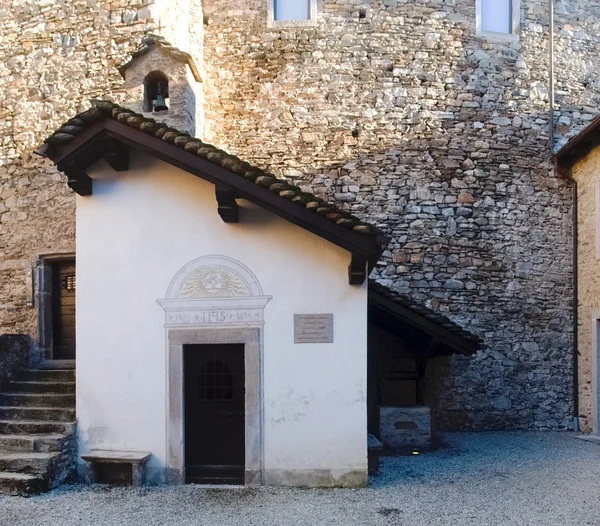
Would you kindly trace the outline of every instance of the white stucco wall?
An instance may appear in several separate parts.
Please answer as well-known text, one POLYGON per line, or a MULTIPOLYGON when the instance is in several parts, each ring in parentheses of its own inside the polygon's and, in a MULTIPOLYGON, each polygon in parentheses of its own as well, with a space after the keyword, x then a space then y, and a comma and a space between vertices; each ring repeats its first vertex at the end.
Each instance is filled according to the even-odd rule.
POLYGON ((274 297, 265 308, 263 375, 264 411, 263 446, 265 470, 295 470, 366 470, 366 425, 367 289, 348 285, 347 269, 351 255, 342 249, 243 200, 239 224, 225 224, 217 213, 214 186, 192 175, 143 154, 132 155, 130 170, 117 175, 102 162, 89 172, 94 178, 93 196, 77 198, 77 410, 80 454, 94 448, 151 451, 153 455, 148 465, 157 477, 165 465, 166 432, 165 385, 166 368, 165 313, 156 300, 163 298, 172 279, 183 266, 201 256, 220 254, 240 261, 256 275, 266 295, 274 297), (295 313, 334 313, 334 344, 294 344, 293 317, 295 313))

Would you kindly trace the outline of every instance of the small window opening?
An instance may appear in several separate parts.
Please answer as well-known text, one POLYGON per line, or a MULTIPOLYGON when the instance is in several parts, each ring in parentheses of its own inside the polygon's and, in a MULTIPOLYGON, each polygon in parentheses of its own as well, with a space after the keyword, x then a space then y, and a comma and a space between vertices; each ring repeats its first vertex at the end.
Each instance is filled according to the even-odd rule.
POLYGON ((144 78, 144 89, 143 112, 153 112, 168 111, 167 99, 169 98, 169 87, 167 75, 159 71, 152 71, 144 78))
POLYGON ((367 14, 367 9, 365 8, 360 8, 359 11, 359 19, 365 19, 367 14))
POLYGON ((205 363, 201 369, 198 376, 198 399, 201 401, 233 401, 234 376, 228 366, 222 360, 214 359, 205 363))
POLYGON ((310 20, 310 0, 274 0, 274 19, 277 21, 285 21, 310 20))
POLYGON ((480 18, 481 30, 498 33, 513 34, 513 0, 481 0, 481 11, 480 18))

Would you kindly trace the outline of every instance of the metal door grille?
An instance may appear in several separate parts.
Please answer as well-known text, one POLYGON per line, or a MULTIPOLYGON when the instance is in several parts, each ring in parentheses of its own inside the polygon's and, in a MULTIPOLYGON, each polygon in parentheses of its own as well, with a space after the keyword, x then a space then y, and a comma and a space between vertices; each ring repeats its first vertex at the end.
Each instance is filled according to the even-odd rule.
POLYGON ((229 368, 226 363, 221 360, 214 358, 203 365, 198 375, 198 395, 200 401, 233 401, 234 375, 229 368))

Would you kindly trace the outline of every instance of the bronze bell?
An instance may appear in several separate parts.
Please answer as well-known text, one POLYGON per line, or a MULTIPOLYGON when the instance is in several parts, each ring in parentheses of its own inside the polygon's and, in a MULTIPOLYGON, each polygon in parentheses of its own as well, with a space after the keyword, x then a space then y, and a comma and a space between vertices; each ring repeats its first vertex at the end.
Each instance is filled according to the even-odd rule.
POLYGON ((166 111, 170 108, 166 105, 165 97, 168 97, 168 84, 164 81, 159 81, 157 84, 157 94, 154 103, 153 111, 155 112, 166 111))
POLYGON ((158 94, 156 99, 155 102, 153 110, 155 112, 166 111, 170 108, 166 105, 165 99, 162 95, 158 94))

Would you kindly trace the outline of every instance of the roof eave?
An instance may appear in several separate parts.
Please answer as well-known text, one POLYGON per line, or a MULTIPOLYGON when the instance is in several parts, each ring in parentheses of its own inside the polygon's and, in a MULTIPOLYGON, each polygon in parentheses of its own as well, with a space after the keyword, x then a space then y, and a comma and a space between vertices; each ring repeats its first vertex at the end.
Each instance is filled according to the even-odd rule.
POLYGON ((355 232, 328 220, 314 212, 290 202, 282 202, 281 198, 267 189, 168 142, 150 135, 107 116, 91 125, 71 140, 61 145, 51 145, 43 154, 54 162, 59 170, 64 171, 70 166, 76 166, 84 172, 102 156, 102 146, 106 138, 110 138, 126 145, 145 152, 216 185, 223 186, 235 192, 238 196, 266 209, 352 253, 354 265, 360 265, 361 257, 371 270, 380 258, 383 248, 383 237, 379 234, 369 235, 355 232))
POLYGON ((591 123, 578 134, 572 138, 553 156, 555 169, 557 174, 573 182, 575 182, 572 176, 572 168, 577 161, 584 157, 594 148, 600 145, 600 116, 594 119, 591 123))
POLYGON ((369 305, 385 312, 396 318, 405 322, 437 339, 445 346, 449 348, 456 353, 467 356, 471 356, 483 347, 482 341, 477 338, 469 339, 465 338, 413 311, 407 307, 398 303, 374 290, 369 289, 369 305))

